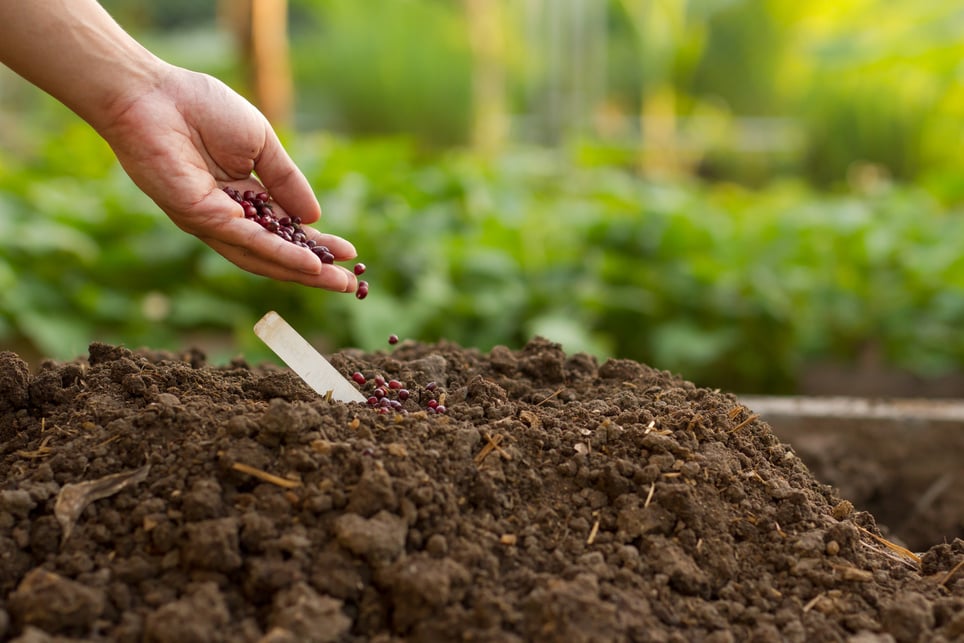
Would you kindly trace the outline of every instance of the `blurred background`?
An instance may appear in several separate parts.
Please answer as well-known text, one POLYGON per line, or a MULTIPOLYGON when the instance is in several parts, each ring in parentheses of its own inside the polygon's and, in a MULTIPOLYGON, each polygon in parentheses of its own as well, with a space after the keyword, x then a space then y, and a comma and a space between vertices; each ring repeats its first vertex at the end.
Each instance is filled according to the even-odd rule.
POLYGON ((73 359, 94 340, 159 349, 203 348, 215 364, 243 354, 252 363, 272 358, 250 330, 262 313, 275 308, 324 352, 350 346, 385 350, 387 335, 432 342, 445 339, 485 351, 499 343, 516 349, 537 334, 561 343, 567 351, 635 359, 705 385, 738 392, 964 395, 964 8, 949 0, 811 0, 365 0, 104 0, 103 5, 144 44, 171 62, 215 75, 262 107, 317 191, 325 214, 320 227, 354 241, 372 287, 367 300, 268 281, 242 272, 173 225, 126 177, 101 139, 71 112, 5 69, 0 76, 0 347, 30 359, 73 359))

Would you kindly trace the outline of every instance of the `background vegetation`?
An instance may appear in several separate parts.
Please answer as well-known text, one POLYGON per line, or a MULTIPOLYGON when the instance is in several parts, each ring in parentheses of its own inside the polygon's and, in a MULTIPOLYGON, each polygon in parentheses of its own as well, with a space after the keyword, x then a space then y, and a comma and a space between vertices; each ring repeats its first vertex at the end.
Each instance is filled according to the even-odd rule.
MULTIPOLYGON (((289 28, 295 97, 292 120, 279 124, 289 149, 311 179, 325 210, 324 228, 353 240, 369 270, 372 293, 366 301, 267 281, 241 272, 175 227, 130 183, 103 142, 66 109, 8 73, 0 81, 0 345, 64 360, 83 353, 91 340, 176 349, 200 342, 217 362, 242 353, 254 362, 269 357, 250 329, 264 311, 275 308, 325 351, 348 345, 383 349, 388 333, 430 341, 446 339, 485 350, 496 344, 519 346, 535 333, 562 342, 568 350, 631 358, 674 371, 698 383, 743 392, 793 392, 808 365, 824 361, 851 365, 873 353, 882 365, 926 377, 958 372, 964 360, 964 209, 964 82, 964 11, 951 2, 678 0, 559 3, 536 0, 482 3, 499 30, 479 35, 479 4, 429 0, 290 0, 289 28), (495 92, 478 78, 501 79, 495 92)), ((247 93, 240 56, 215 2, 104 1, 104 6, 157 53, 176 63, 212 73, 247 93)))

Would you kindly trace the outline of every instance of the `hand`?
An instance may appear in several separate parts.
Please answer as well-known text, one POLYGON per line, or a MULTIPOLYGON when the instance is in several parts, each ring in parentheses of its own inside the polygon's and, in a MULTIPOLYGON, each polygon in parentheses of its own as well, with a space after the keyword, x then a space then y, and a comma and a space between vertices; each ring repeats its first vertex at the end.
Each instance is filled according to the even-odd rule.
MULTIPOLYGON (((241 207, 220 189, 227 184, 239 190, 267 191, 272 197, 277 215, 299 216, 304 224, 315 223, 322 213, 307 180, 286 153, 269 123, 256 108, 221 82, 209 76, 167 65, 152 89, 117 102, 115 115, 99 130, 132 180, 183 230, 196 236, 235 265, 255 274, 339 292, 354 292, 358 286, 354 273, 338 265, 324 265, 310 250, 291 244, 244 217, 241 207)), ((344 239, 319 232, 305 224, 304 231, 317 242, 328 247, 339 262, 356 257, 355 247, 344 239)))

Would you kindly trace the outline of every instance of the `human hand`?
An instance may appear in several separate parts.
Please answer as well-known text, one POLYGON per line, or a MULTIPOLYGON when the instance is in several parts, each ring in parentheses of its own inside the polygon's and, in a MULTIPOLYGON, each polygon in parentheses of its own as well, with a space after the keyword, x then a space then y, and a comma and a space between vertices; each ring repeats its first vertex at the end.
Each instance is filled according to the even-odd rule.
MULTIPOLYGON (((98 128, 133 181, 183 230, 194 235, 237 266, 255 274, 339 292, 354 292, 358 286, 354 273, 338 265, 324 264, 310 250, 291 244, 244 217, 242 207, 220 189, 227 185, 242 191, 269 192, 277 215, 299 216, 305 225, 316 222, 322 211, 306 179, 287 154, 267 120, 256 108, 221 82, 209 76, 168 65, 151 90, 119 100, 112 118, 98 128)), ((321 233, 306 225, 303 230, 319 244, 327 246, 339 262, 356 257, 355 247, 343 238, 321 233)))

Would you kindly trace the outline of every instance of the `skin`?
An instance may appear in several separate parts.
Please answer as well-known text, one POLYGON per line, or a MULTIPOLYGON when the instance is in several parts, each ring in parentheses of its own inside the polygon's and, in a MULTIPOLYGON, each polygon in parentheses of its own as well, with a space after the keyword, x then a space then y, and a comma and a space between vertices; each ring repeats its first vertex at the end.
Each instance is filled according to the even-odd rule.
MULTIPOLYGON (((182 230, 194 235, 241 269, 266 277, 339 292, 355 292, 358 282, 353 272, 337 265, 323 265, 310 251, 287 242, 243 217, 243 209, 220 189, 226 184, 241 190, 267 191, 273 198, 277 215, 300 216, 305 225, 318 221, 322 212, 307 180, 283 148, 270 124, 254 106, 217 79, 165 63, 136 42, 94 0, 0 0, 0 21, 8 27, 0 41, 0 60, 27 80, 58 99, 87 122, 108 142, 127 174, 182 230)), ((338 261, 349 261, 357 255, 349 241, 304 226, 305 232, 319 243, 328 246, 338 261)))

